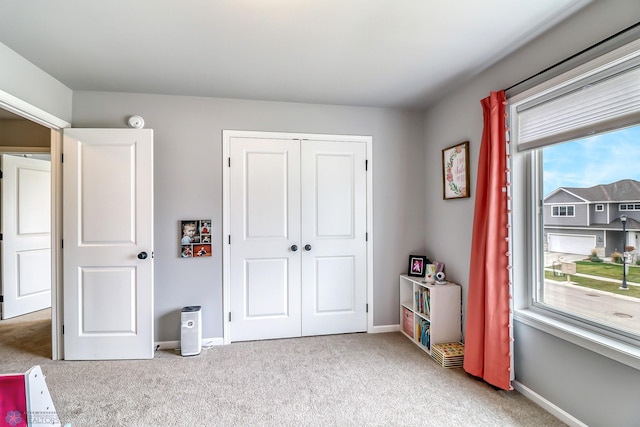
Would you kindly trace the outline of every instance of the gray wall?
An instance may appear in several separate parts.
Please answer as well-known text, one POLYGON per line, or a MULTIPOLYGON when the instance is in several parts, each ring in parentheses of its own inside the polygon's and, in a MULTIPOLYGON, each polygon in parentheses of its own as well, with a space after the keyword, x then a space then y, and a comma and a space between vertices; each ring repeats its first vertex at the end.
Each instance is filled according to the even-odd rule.
MULTIPOLYGON (((640 16, 640 3, 636 0, 605 0, 592 3, 576 15, 482 73, 469 83, 461 86, 425 113, 425 144, 427 148, 425 160, 427 209, 426 245, 428 252, 444 261, 449 276, 463 285, 464 308, 467 301, 471 236, 478 156, 483 123, 480 101, 494 91, 506 88, 635 23, 640 16), (471 185, 472 199, 464 200, 442 201, 440 167, 441 149, 463 140, 470 140, 471 185)), ((636 402, 640 375, 639 371, 553 337, 542 331, 515 322, 515 379, 590 426, 626 426, 637 425, 640 418, 640 406, 636 402)))
POLYGON ((558 204, 560 203, 564 204, 575 203, 585 203, 585 201, 565 191, 559 191, 545 198, 543 202, 548 203, 558 204))
POLYGON ((579 204, 575 203, 563 203, 563 206, 574 206, 574 216, 553 216, 552 214, 554 205, 545 204, 543 208, 544 210, 544 221, 545 225, 568 226, 589 226, 588 216, 589 210, 589 205, 582 203, 579 204))
POLYGON ((591 224, 608 224, 608 210, 612 208, 610 208, 607 203, 601 203, 604 207, 604 211, 599 212, 595 210, 598 203, 594 204, 590 204, 589 210, 590 220, 591 224))
POLYGON ((70 122, 71 118, 72 91, 61 83, 22 57, 5 45, 0 42, 0 86, 0 90, 43 110, 60 119, 70 122))
POLYGON ((398 110, 171 96, 92 92, 73 92, 73 127, 125 128, 128 115, 139 114, 145 119, 145 127, 154 130, 155 204, 155 283, 156 339, 162 341, 179 340, 179 308, 188 305, 203 305, 203 337, 222 337, 222 243, 220 234, 222 226, 222 129, 338 134, 369 135, 373 136, 373 236, 374 252, 373 305, 375 326, 395 325, 399 323, 398 275, 406 271, 409 254, 424 252, 425 216, 425 192, 404 191, 424 182, 423 163, 425 149, 422 139, 423 117, 421 113, 398 110), (177 229, 179 219, 213 218, 214 257, 205 259, 179 259, 177 251, 177 229))
MULTIPOLYGON (((640 16, 640 3, 635 0, 599 0, 572 18, 453 92, 424 115, 396 110, 147 95, 82 92, 74 93, 71 121, 69 90, 0 44, 0 88, 78 127, 125 127, 125 118, 132 114, 141 114, 155 133, 155 207, 157 340, 175 340, 179 338, 178 308, 195 303, 204 305, 204 336, 213 337, 221 335, 221 160, 221 129, 229 129, 373 135, 374 226, 374 325, 398 324, 398 274, 405 271, 408 253, 424 253, 447 264, 448 277, 463 286, 464 308, 466 301, 478 152, 482 127, 482 115, 479 101, 491 91, 507 87, 636 22, 640 16), (470 140, 471 184, 472 199, 442 201, 441 149, 464 140, 470 140), (201 260, 179 260, 176 255, 176 230, 178 219, 195 217, 212 217, 216 251, 214 258, 201 260), (417 184, 426 186, 422 195, 404 190, 417 184)), ((640 406, 635 403, 640 376, 638 371, 516 322, 516 380, 591 426, 630 426, 640 419, 640 406)))

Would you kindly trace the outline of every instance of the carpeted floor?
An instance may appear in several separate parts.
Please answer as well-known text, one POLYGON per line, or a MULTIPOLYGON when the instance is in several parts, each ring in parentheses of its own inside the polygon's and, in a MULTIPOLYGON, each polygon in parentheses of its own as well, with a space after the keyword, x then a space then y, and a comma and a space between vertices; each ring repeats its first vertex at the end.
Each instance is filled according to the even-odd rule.
POLYGON ((400 333, 339 335, 240 343, 214 347, 195 357, 182 357, 176 351, 159 351, 153 360, 74 362, 50 361, 50 321, 46 310, 17 320, 0 321, 0 373, 24 372, 35 364, 41 366, 61 421, 74 427, 157 426, 509 426, 533 427, 565 425, 518 393, 495 390, 486 384, 470 377, 462 369, 443 369, 400 333))

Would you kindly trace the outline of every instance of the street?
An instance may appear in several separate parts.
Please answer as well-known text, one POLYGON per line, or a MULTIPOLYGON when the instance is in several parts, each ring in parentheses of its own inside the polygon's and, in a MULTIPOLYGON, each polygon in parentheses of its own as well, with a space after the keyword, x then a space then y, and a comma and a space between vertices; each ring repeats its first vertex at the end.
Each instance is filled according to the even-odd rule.
POLYGON ((545 280, 545 286, 544 303, 601 322, 608 323, 637 334, 640 333, 640 299, 601 291, 583 287, 564 282, 560 282, 552 280, 545 280))

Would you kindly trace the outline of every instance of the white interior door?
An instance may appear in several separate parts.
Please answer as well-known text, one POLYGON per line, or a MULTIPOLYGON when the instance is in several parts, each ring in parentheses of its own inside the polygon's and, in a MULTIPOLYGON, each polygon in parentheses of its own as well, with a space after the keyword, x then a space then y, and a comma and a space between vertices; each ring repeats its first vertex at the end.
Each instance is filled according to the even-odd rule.
POLYGON ((2 175, 1 185, 2 203, 2 320, 50 307, 51 303, 51 253, 50 249, 51 239, 50 235, 51 217, 51 178, 49 161, 8 155, 0 156, 2 175))
POLYGON ((138 359, 152 358, 154 338, 153 291, 153 130, 115 129, 64 129, 63 160, 64 324, 65 360, 138 359))
POLYGON ((367 327, 366 298, 366 144, 358 142, 303 141, 302 146, 302 231, 303 245, 302 266, 302 336, 366 331, 367 327))
POLYGON ((231 241, 230 274, 232 279, 231 294, 231 341, 237 341, 300 336, 301 330, 300 307, 300 183, 299 142, 294 140, 274 141, 257 138, 232 138, 230 144, 230 202, 231 216, 230 221, 231 241))
POLYGON ((229 173, 230 287, 231 341, 250 340, 363 331, 367 329, 366 298, 366 143, 242 137, 230 137, 229 142, 230 169, 229 173))

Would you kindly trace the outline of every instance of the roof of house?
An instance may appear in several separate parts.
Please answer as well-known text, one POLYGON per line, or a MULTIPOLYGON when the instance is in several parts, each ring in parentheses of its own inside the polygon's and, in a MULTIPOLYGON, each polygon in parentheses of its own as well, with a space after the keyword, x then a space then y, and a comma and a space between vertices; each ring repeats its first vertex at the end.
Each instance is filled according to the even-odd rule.
POLYGON ((546 199, 557 193, 558 191, 563 190, 590 202, 617 202, 640 201, 640 182, 632 179, 624 179, 608 184, 601 184, 591 187, 586 188, 574 187, 560 187, 549 195, 546 199))
MULTIPOLYGON (((622 223, 619 217, 614 219, 608 224, 604 224, 598 225, 599 228, 617 230, 622 230, 622 223)), ((626 230, 636 230, 640 229, 640 222, 632 218, 627 218, 626 225, 626 230)))

